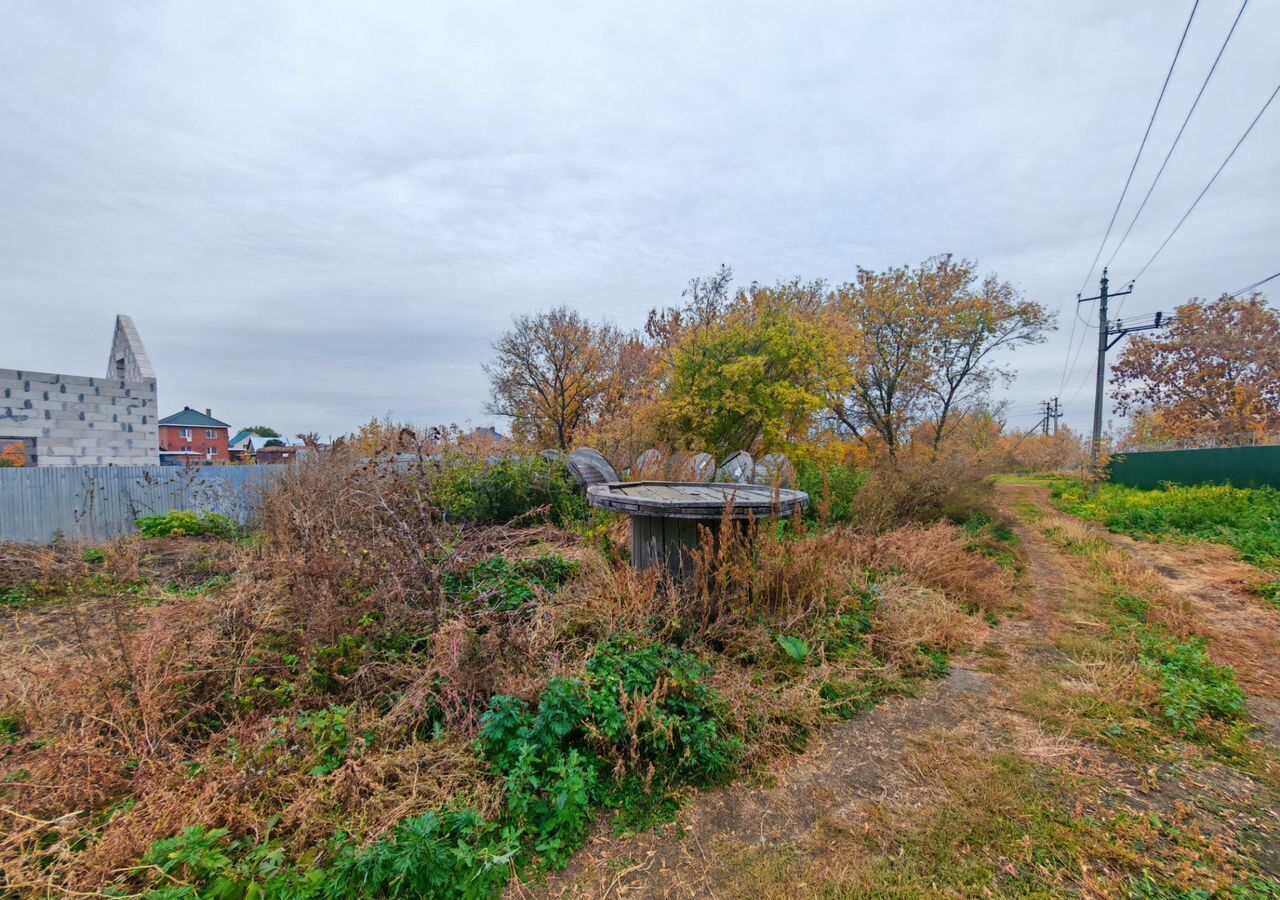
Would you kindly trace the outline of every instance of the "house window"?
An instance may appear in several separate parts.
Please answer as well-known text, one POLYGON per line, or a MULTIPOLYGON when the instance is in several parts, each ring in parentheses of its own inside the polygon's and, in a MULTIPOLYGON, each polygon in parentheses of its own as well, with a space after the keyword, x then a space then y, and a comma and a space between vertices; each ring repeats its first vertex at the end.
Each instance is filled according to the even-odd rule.
POLYGON ((190 428, 181 428, 180 435, 181 439, 186 440, 191 440, 192 432, 190 428))
POLYGON ((211 440, 217 438, 217 431, 214 429, 206 429, 205 434, 206 438, 211 440))

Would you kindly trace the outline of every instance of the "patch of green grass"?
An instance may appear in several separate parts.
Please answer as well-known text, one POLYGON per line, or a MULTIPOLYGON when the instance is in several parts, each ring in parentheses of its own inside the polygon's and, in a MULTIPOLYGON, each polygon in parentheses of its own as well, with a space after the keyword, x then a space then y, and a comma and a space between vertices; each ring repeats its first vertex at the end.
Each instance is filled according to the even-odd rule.
POLYGON ((1095 790, 1081 780, 1039 767, 1013 753, 971 754, 943 748, 937 772, 941 800, 914 816, 890 809, 882 827, 871 832, 833 830, 829 838, 837 847, 814 855, 786 846, 764 849, 743 847, 728 850, 729 895, 796 900, 810 898, 867 897, 1071 896, 1103 890, 1117 896, 1148 886, 1147 897, 1268 897, 1278 886, 1248 864, 1215 847, 1216 838, 1183 829, 1156 816, 1091 804, 1082 809, 1079 799, 1095 790), (1218 884, 1231 880, 1256 892, 1213 893, 1218 884), (1082 891, 1085 872, 1092 890, 1082 891))
POLYGON ((1154 598, 1140 596, 1112 571, 1108 562, 1118 553, 1103 538, 1090 534, 1071 535, 1072 529, 1042 526, 1042 531, 1064 551, 1081 558, 1091 586, 1063 599, 1075 625, 1059 631, 1054 644, 1085 673, 1108 670, 1119 674, 1125 665, 1137 665, 1139 681, 1130 680, 1126 689, 1078 692, 1055 690, 1032 690, 1025 698, 1039 717, 1078 736, 1096 739, 1129 756, 1146 760, 1156 758, 1167 752, 1169 736, 1175 735, 1201 743, 1224 759, 1240 765, 1252 755, 1244 736, 1248 727, 1244 696, 1231 667, 1214 664, 1207 655, 1205 638, 1180 639, 1148 621, 1154 598))
POLYGON ((229 575, 217 575, 200 584, 185 588, 177 584, 170 584, 163 587, 166 593, 185 598, 192 599, 214 592, 230 584, 232 579, 229 575))
POLYGON ((1273 606, 1280 608, 1280 580, 1276 580, 1256 585, 1254 589, 1256 593, 1273 606))
POLYGON ((0 713, 0 745, 16 743, 24 729, 24 722, 19 714, 8 712, 0 713))
POLYGON ((1244 560, 1267 571, 1280 573, 1280 492, 1273 488, 1243 489, 1219 485, 1183 486, 1168 485, 1159 489, 1145 490, 1110 484, 1099 485, 1092 496, 1079 481, 1056 481, 1053 487, 1055 502, 1064 511, 1103 525, 1112 531, 1139 538, 1164 537, 1184 537, 1224 544, 1235 548, 1244 560))
POLYGON ((1020 541, 1009 522, 999 519, 993 519, 985 513, 977 512, 970 515, 963 521, 959 523, 970 536, 968 548, 993 560, 1003 567, 1016 571, 1020 565, 1019 549, 1020 541))

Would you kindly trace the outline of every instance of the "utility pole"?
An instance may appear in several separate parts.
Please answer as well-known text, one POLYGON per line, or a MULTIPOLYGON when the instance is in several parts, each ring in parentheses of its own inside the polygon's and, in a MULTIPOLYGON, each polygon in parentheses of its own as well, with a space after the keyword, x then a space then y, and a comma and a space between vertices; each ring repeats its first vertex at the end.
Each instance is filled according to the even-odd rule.
POLYGON ((1100 283, 1100 294, 1089 298, 1078 298, 1078 303, 1099 301, 1098 351, 1091 453, 1091 469, 1097 474, 1102 436, 1102 412, 1106 370, 1106 352, 1128 334, 1135 332, 1162 328, 1174 321, 1172 316, 1164 316, 1162 312, 1157 312, 1151 317, 1143 317, 1135 324, 1126 325, 1123 320, 1108 321, 1108 299, 1133 293, 1133 282, 1122 292, 1110 293, 1107 272, 1105 266, 1100 283))
POLYGON ((1091 449, 1091 468, 1096 475, 1102 436, 1102 415, 1106 370, 1105 358, 1108 347, 1108 300, 1113 297, 1123 296, 1132 292, 1132 282, 1125 291, 1113 294, 1109 292, 1108 270, 1104 267, 1100 283, 1100 295, 1088 298, 1078 298, 1078 303, 1100 300, 1099 313, 1098 351, 1091 449))
POLYGON ((1050 422, 1052 415, 1052 407, 1050 401, 1042 401, 1042 417, 1040 424, 1042 436, 1048 436, 1050 422))
POLYGON ((1052 428, 1052 434, 1056 436, 1058 429, 1058 422, 1062 416, 1059 403, 1059 398, 1055 396, 1052 400, 1052 405, 1050 415, 1053 423, 1052 428))

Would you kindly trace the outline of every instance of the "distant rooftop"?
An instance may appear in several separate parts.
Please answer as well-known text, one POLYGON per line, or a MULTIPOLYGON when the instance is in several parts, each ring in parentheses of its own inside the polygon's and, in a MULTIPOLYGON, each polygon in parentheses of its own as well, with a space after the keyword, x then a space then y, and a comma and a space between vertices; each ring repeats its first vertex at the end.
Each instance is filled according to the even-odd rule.
POLYGON ((229 428, 229 424, 216 419, 211 416, 209 408, 203 413, 189 407, 185 407, 182 411, 166 417, 159 420, 159 425, 173 425, 208 428, 229 428))
POLYGON ((241 449, 247 439, 253 439, 254 446, 261 447, 267 440, 279 440, 286 445, 290 442, 281 437, 261 434, 250 429, 243 429, 230 440, 229 445, 231 449, 241 449))

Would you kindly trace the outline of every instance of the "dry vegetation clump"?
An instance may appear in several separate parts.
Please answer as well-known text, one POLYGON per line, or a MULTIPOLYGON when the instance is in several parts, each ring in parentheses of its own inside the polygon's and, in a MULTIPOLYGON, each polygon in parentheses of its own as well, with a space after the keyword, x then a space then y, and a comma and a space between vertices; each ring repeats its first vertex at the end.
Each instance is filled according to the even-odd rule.
POLYGON ((971 611, 980 611, 992 615, 1006 611, 1012 602, 1014 581, 1012 572, 986 557, 972 552, 970 536, 962 529, 949 523, 940 522, 928 526, 908 525, 883 535, 865 545, 869 553, 864 564, 874 569, 907 573, 911 580, 940 592, 949 600, 971 611))
POLYGON ((639 825, 669 814, 682 789, 718 782, 799 744, 826 718, 854 715, 909 677, 944 672, 946 655, 982 639, 983 616, 1008 602, 1009 578, 998 565, 967 549, 962 530, 950 525, 877 532, 839 527, 810 532, 800 520, 725 526, 718 541, 708 533, 698 553, 699 575, 691 584, 635 571, 616 557, 613 520, 585 516, 558 528, 547 521, 573 508, 552 490, 549 503, 506 495, 510 472, 471 467, 462 481, 422 458, 395 465, 336 454, 291 468, 265 498, 258 531, 247 543, 130 539, 87 555, 82 548, 0 550, 0 570, 61 584, 68 613, 78 623, 65 651, 6 658, 0 685, 0 882, 13 894, 182 887, 209 892, 218 878, 308 897, 307 869, 335 880, 334 896, 386 892, 385 873, 407 867, 423 879, 441 872, 406 841, 466 849, 457 871, 499 886, 514 866, 563 865, 601 805, 639 825), (504 509, 515 525, 458 524, 458 510, 504 509), (204 856, 171 867, 155 847, 204 856), (148 586, 157 578, 180 589, 158 592, 148 586))
POLYGON ((854 506, 857 520, 877 530, 887 530, 905 522, 929 523, 943 517, 961 519, 974 510, 984 508, 988 489, 984 480, 998 471, 999 458, 994 453, 980 452, 964 447, 956 447, 953 452, 937 455, 919 448, 908 451, 896 459, 883 459, 871 468, 864 484, 855 497, 854 506))
POLYGON ((18 544, 0 544, 0 591, 8 591, 34 582, 45 584, 67 582, 84 578, 90 574, 90 565, 84 560, 82 549, 61 542, 52 546, 41 546, 18 544))

